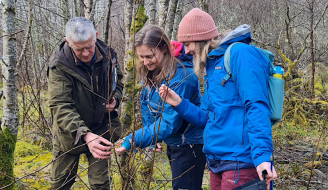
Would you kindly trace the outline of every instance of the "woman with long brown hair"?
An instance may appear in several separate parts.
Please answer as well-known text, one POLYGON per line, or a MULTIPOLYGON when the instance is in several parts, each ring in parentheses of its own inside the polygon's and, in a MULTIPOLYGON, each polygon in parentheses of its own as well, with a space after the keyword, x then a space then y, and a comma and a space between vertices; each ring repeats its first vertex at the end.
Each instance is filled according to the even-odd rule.
POLYGON ((162 29, 153 25, 147 25, 136 34, 134 46, 137 55, 136 59, 139 61, 137 67, 137 76, 139 80, 143 84, 140 98, 142 119, 143 127, 132 134, 125 137, 121 147, 116 149, 116 152, 120 153, 135 147, 145 148, 156 143, 155 141, 159 142, 164 141, 167 145, 167 155, 170 161, 172 176, 172 186, 173 190, 182 189, 197 190, 201 189, 204 166, 205 166, 205 156, 202 152, 203 142, 203 129, 194 127, 190 123, 186 121, 167 104, 162 107, 163 103, 158 93, 158 89, 161 84, 165 84, 176 91, 182 97, 188 100, 197 107, 200 103, 201 97, 197 78, 193 71, 192 56, 185 55, 183 49, 179 52, 172 52, 170 41, 162 29), (174 57, 173 53, 178 56, 178 59, 174 57))

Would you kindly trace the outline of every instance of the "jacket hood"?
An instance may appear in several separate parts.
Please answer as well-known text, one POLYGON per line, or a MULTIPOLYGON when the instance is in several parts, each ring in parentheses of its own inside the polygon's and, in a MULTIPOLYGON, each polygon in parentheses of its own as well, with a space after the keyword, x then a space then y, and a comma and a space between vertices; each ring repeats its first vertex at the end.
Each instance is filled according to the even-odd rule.
POLYGON ((247 44, 249 44, 251 41, 251 37, 250 26, 246 25, 248 24, 244 24, 240 26, 239 26, 234 30, 229 33, 221 42, 216 49, 214 49, 207 55, 210 56, 219 56, 224 54, 229 45, 235 42, 241 42, 247 44))
POLYGON ((182 46, 181 55, 180 54, 177 58, 181 63, 184 67, 193 67, 193 61, 192 63, 193 57, 194 56, 187 54, 185 54, 185 50, 184 45, 182 46))

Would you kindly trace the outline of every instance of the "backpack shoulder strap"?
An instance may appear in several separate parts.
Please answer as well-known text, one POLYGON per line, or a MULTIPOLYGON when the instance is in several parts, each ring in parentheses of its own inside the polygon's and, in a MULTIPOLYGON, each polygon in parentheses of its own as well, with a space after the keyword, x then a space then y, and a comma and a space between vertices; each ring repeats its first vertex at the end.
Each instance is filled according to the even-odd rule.
POLYGON ((230 44, 228 48, 226 50, 224 56, 224 66, 227 73, 224 77, 220 83, 223 87, 225 83, 230 77, 233 81, 231 72, 230 67, 230 53, 232 46, 238 43, 242 43, 240 42, 236 42, 231 44, 230 44))
POLYGON ((254 47, 261 52, 269 61, 270 68, 269 73, 269 75, 271 76, 273 75, 272 71, 273 73, 274 64, 273 66, 274 57, 273 53, 267 50, 259 48, 260 47, 254 47))

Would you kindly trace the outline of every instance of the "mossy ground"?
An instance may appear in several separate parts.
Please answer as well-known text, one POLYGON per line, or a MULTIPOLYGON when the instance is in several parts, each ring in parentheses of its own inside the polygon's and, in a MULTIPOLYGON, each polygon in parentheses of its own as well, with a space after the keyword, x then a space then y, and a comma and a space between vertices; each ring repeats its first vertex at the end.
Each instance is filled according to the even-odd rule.
MULTIPOLYGON (((14 170, 15 178, 19 178, 28 174, 33 173, 16 184, 15 188, 20 189, 49 189, 49 166, 38 172, 32 173, 48 164, 51 160, 51 150, 47 144, 48 141, 41 137, 35 142, 35 138, 31 138, 31 134, 37 136, 34 133, 37 129, 27 125, 23 130, 20 126, 14 157, 14 170)), ((289 148, 290 144, 307 144, 310 148, 315 148, 322 133, 322 127, 327 126, 326 119, 320 115, 319 119, 309 119, 309 115, 310 111, 304 110, 305 118, 311 120, 305 124, 301 122, 290 122, 300 117, 299 114, 291 114, 290 117, 285 116, 283 122, 279 123, 272 128, 272 134, 274 146, 276 153, 289 148)), ((165 154, 161 153, 156 155, 153 179, 151 186, 152 189, 170 189, 171 185, 170 181, 171 175, 169 163, 165 154)), ((276 164, 276 168, 279 177, 276 181, 276 185, 283 181, 304 180, 309 176, 309 170, 301 169, 302 163, 294 161, 287 166, 282 164, 276 164)), ((319 72, 326 73, 320 80, 316 80, 315 89, 320 92, 321 96, 326 96, 327 92, 327 72, 319 72)), ((84 184, 89 184, 85 170, 71 189, 87 189, 84 184)), ((327 131, 322 137, 318 147, 319 152, 328 153, 327 131)), ((111 170, 113 175, 112 184, 120 180, 120 175, 113 159, 111 170)), ((49 112, 46 100, 47 93, 41 93, 40 98, 43 105, 45 117, 49 117, 49 112)), ((29 107, 29 117, 37 119, 40 115, 36 107, 29 107)), ((208 170, 204 171, 203 189, 209 189, 209 177, 208 170)), ((301 184, 295 187, 278 186, 280 187, 275 186, 275 189, 306 189, 301 184)), ((19 94, 18 101, 20 110, 19 113, 21 120, 23 115, 22 108, 22 99, 19 94)), ((86 159, 82 156, 79 163, 84 167, 80 167, 79 171, 88 165, 86 159)), ((312 102, 306 98, 297 105, 302 105, 306 103, 310 104, 312 102)), ((305 82, 300 79, 292 82, 296 85, 305 82)), ((295 92, 301 92, 302 89, 307 89, 303 83, 304 88, 295 92)), ((20 90, 32 90, 28 87, 20 90)), ((292 154, 285 158, 292 159, 292 154)), ((2 109, 0 109, 0 117, 2 117, 2 109)), ((297 99, 298 97, 292 96, 288 97, 297 99)), ((0 101, 0 107, 2 107, 2 101, 0 101)), ((290 102, 294 101, 290 99, 290 102)), ((114 187, 113 189, 118 189, 114 187)))
MULTIPOLYGON (((44 139, 40 137, 39 141, 33 141, 28 137, 24 136, 29 132, 20 128, 14 156, 14 174, 16 179, 28 175, 16 183, 15 189, 23 190, 26 189, 50 189, 49 181, 50 177, 50 166, 47 166, 51 161, 52 157, 52 153, 48 146, 44 146, 44 139), (41 170, 45 165, 47 167, 41 170), (38 170, 40 171, 33 173, 38 170)), ((171 174, 169 162, 164 150, 162 153, 156 153, 154 172, 151 184, 150 189, 171 189, 171 174)), ((87 169, 79 175, 79 176, 71 189, 86 190, 88 185, 87 169)), ((114 157, 112 159, 112 164, 110 169, 112 172, 112 189, 118 189, 121 178, 114 157)), ((87 168, 88 164, 87 160, 83 154, 80 158, 79 172, 87 168)), ((140 178, 133 183, 140 187, 145 186, 145 182, 140 178)), ((208 171, 204 171, 204 184, 209 184, 209 176, 208 171)), ((144 167, 143 163, 138 170, 139 174, 143 172, 144 167)), ((203 189, 209 189, 209 185, 204 185, 203 189)), ((165 150, 165 145, 162 146, 165 150)), ((144 160, 138 160, 141 162, 144 160)))

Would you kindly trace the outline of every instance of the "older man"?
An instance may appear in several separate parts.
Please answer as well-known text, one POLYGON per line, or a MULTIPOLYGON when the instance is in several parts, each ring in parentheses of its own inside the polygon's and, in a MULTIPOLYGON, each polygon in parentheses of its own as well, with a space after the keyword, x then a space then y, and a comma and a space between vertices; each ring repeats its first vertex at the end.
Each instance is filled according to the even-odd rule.
POLYGON ((116 53, 103 42, 97 39, 97 34, 91 21, 82 17, 77 17, 69 20, 66 25, 65 30, 65 40, 54 53, 50 59, 49 66, 49 103, 53 121, 52 125, 53 161, 51 168, 51 179, 50 183, 52 189, 68 189, 74 184, 77 173, 79 158, 80 154, 85 153, 89 163, 88 172, 90 187, 93 189, 110 189, 108 174, 107 158, 110 156, 110 150, 113 142, 117 140, 122 132, 122 125, 115 109, 118 107, 121 100, 123 86, 121 82, 123 76, 119 68, 115 69, 116 61, 116 53), (116 72, 118 80, 115 85, 116 77, 116 72), (116 86, 115 91, 112 87, 116 86), (109 97, 109 101, 105 100, 109 97))

